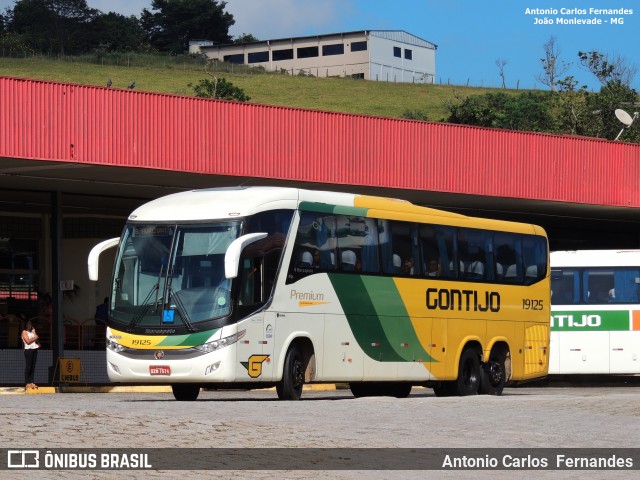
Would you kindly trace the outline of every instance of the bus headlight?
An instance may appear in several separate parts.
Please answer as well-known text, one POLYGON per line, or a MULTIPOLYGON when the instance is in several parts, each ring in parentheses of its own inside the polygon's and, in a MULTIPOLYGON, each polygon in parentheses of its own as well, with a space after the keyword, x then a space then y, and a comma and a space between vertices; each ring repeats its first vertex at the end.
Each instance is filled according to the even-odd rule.
POLYGON ((196 349, 204 353, 210 353, 235 343, 245 336, 246 330, 242 330, 242 331, 224 338, 200 345, 193 347, 196 349))
POLYGON ((112 340, 108 339, 107 340, 107 348, 115 352, 120 352, 124 350, 124 347, 118 343, 112 340))

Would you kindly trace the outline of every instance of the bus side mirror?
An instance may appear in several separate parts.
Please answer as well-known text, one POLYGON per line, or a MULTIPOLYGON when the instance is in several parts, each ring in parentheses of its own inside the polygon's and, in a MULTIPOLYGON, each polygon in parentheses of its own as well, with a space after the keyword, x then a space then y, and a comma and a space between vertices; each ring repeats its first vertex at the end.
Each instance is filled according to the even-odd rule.
POLYGON ((88 259, 88 273, 90 281, 97 281, 99 277, 98 270, 99 262, 99 258, 102 252, 110 248, 117 246, 119 242, 119 236, 102 242, 93 247, 89 254, 88 259))
POLYGON ((238 270, 239 260, 242 252, 245 247, 250 244, 263 239, 269 235, 266 233, 252 233, 239 237, 231 243, 227 249, 225 256, 225 277, 229 279, 236 278, 238 274, 238 270))

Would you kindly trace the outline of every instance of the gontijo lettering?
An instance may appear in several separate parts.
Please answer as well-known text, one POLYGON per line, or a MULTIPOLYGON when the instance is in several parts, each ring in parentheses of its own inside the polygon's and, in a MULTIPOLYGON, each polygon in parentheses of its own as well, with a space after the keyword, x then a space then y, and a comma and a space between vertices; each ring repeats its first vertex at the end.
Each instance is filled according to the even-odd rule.
POLYGON ((500 296, 498 292, 485 291, 483 294, 475 290, 442 289, 428 288, 426 291, 426 305, 429 310, 443 310, 476 311, 485 312, 489 310, 493 312, 500 312, 500 296))

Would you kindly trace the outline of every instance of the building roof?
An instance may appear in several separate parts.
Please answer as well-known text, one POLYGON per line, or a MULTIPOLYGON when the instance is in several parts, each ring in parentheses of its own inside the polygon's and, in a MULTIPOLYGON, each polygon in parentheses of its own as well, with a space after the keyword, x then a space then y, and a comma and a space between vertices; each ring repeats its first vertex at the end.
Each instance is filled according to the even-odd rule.
POLYGON ((407 44, 418 46, 431 49, 437 49, 437 45, 434 44, 414 35, 402 30, 374 30, 367 32, 372 36, 407 44))
MULTIPOLYGON (((6 77, 0 77, 0 125, 0 156, 6 164, 0 175, 0 186, 20 187, 20 172, 30 172, 23 180, 27 186, 34 182, 31 161, 52 162, 46 170, 48 176, 59 171, 68 177, 81 178, 99 166, 141 170, 130 170, 131 179, 153 185, 151 170, 195 174, 200 178, 215 177, 255 178, 263 182, 307 182, 316 184, 372 188, 471 195, 481 198, 525 199, 538 201, 623 207, 631 212, 640 207, 640 145, 589 138, 503 130, 263 105, 110 88, 6 77), (10 159, 23 160, 20 165, 10 159)), ((114 182, 127 178, 120 170, 114 182)))
POLYGON ((438 46, 403 30, 359 30, 357 31, 340 32, 334 33, 313 35, 294 37, 287 37, 271 39, 261 40, 254 42, 223 44, 216 44, 214 47, 238 46, 244 44, 250 45, 265 44, 272 42, 292 41, 296 40, 315 39, 313 38, 321 39, 325 37, 334 37, 338 36, 359 34, 375 36, 381 38, 432 49, 436 49, 438 46))

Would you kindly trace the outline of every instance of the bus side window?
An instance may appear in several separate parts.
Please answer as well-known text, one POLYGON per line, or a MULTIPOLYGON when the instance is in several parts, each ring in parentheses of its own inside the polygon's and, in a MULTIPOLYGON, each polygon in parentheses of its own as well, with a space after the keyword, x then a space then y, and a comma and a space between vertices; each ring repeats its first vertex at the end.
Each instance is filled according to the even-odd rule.
POLYGON ((521 255, 517 254, 520 251, 519 240, 516 235, 508 233, 498 233, 494 235, 494 245, 496 268, 496 272, 502 271, 502 277, 501 281, 504 283, 518 284, 522 284, 522 268, 519 263, 521 255))
POLYGON ((350 272, 361 273, 362 269, 362 249, 367 238, 374 233, 369 231, 369 225, 365 222, 366 218, 348 215, 336 215, 336 231, 340 263, 339 269, 344 272, 350 272))
POLYGON ((260 269, 260 260, 252 258, 243 258, 241 265, 241 278, 240 285, 239 304, 246 306, 253 305, 257 303, 261 303, 260 278, 261 274, 260 269))
POLYGON ((379 273, 378 257, 378 240, 377 225, 375 220, 370 218, 364 218, 366 229, 366 234, 364 237, 361 251, 362 273, 379 273))
POLYGON ((614 303, 623 303, 636 304, 640 303, 640 270, 636 268, 617 268, 614 273, 614 285, 609 294, 609 302, 614 303))
POLYGON ((458 248, 461 260, 463 260, 464 269, 463 278, 473 281, 484 280, 487 278, 488 269, 486 268, 487 260, 486 256, 485 239, 486 235, 484 231, 480 230, 464 229, 459 229, 458 248))

